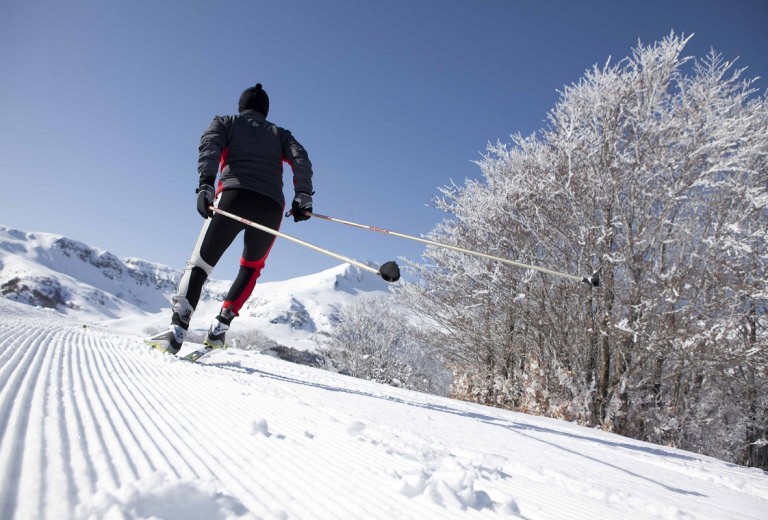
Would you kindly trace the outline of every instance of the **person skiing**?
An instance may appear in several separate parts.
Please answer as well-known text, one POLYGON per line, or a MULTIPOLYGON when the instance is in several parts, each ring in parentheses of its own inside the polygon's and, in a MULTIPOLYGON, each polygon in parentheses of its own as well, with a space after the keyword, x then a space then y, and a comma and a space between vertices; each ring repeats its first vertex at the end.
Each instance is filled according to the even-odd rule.
POLYGON ((268 121, 269 97, 260 83, 243 91, 239 99, 237 115, 216 116, 202 135, 199 147, 197 203, 197 210, 205 220, 174 297, 170 328, 144 341, 158 350, 174 354, 179 352, 200 297, 203 285, 218 261, 240 232, 244 231, 242 256, 239 270, 219 313, 213 320, 204 340, 205 345, 212 348, 226 348, 225 335, 232 321, 251 294, 276 237, 211 211, 211 205, 278 231, 282 221, 285 204, 282 175, 284 161, 292 167, 295 194, 291 210, 295 223, 309 219, 305 211, 312 212, 313 170, 307 152, 289 131, 268 121), (213 189, 220 165, 221 169, 218 185, 213 189))

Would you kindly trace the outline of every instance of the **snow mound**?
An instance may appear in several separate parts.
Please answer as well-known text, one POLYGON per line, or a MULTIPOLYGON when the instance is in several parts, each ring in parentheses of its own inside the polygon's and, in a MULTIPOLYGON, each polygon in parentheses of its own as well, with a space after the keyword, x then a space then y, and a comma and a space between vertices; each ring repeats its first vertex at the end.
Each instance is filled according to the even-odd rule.
POLYGON ((161 473, 156 473, 143 479, 128 483, 114 491, 101 491, 76 508, 77 518, 92 520, 151 520, 155 519, 172 520, 206 520, 257 519, 254 515, 250 514, 242 503, 235 498, 219 491, 214 481, 201 482, 181 479, 172 479, 161 473))

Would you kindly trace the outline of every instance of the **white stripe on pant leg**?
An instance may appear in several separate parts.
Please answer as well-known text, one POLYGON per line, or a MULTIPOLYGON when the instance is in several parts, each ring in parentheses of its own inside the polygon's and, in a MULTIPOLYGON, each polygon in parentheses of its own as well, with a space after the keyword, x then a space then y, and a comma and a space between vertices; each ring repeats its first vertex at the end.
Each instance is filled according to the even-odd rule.
POLYGON ((196 267, 200 268, 209 276, 214 268, 202 259, 200 252, 204 239, 213 218, 208 218, 204 222, 193 250, 179 283, 177 293, 172 299, 174 303, 173 307, 173 311, 182 316, 189 314, 190 318, 194 310, 187 298, 192 270, 196 267))
MULTIPOLYGON (((185 296, 188 289, 188 277, 187 270, 191 271, 192 267, 198 267, 204 270, 208 276, 212 273, 213 267, 203 260, 200 254, 200 251, 204 240, 213 218, 213 217, 206 219, 202 227, 191 255, 187 263, 187 267, 185 270, 185 277, 187 278, 184 292, 185 296)), ((220 192, 215 199, 214 206, 218 208, 221 196, 220 192)), ((181 294, 181 290, 179 290, 179 294, 181 294)))

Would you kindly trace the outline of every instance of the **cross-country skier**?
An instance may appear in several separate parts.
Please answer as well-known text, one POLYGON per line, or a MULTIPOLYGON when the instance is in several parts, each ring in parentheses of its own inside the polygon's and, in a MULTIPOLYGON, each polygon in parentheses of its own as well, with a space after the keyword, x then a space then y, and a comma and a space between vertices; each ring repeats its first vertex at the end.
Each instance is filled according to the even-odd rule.
POLYGON ((238 274, 227 295, 219 314, 213 321, 203 343, 214 348, 225 348, 224 337, 232 321, 252 292, 276 237, 209 210, 212 205, 278 231, 282 220, 285 203, 283 192, 282 167, 284 161, 292 166, 295 195, 292 202, 292 214, 296 222, 309 219, 303 212, 312 210, 312 166, 306 151, 290 132, 268 121, 269 98, 260 83, 243 91, 239 100, 237 115, 215 117, 202 136, 199 148, 199 187, 197 191, 197 211, 206 219, 173 299, 173 312, 170 328, 145 341, 156 349, 174 354, 178 353, 201 294, 203 284, 220 258, 239 233, 244 230, 244 246, 238 274), (221 170, 217 188, 213 189, 220 164, 221 170))

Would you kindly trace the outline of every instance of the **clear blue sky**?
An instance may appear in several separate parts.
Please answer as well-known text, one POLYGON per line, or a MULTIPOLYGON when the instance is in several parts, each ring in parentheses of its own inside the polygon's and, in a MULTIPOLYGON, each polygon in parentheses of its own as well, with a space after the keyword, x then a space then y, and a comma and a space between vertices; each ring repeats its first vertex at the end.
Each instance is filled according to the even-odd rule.
MULTIPOLYGON (((700 58, 712 47, 749 68, 747 75, 764 77, 757 85, 763 92, 768 84, 768 0, 538 1, 471 0, 317 1, 46 1, 5 2, 0 9, 0 171, 3 181, 0 225, 65 235, 124 257, 133 256, 182 269, 194 243, 202 220, 195 211, 197 148, 201 134, 214 115, 234 113, 241 90, 260 81, 271 97, 270 121, 291 130, 308 150, 315 169, 315 211, 416 236, 429 232, 444 215, 429 205, 441 186, 479 176, 478 160, 488 144, 517 132, 529 134, 545 126, 546 114, 558 100, 557 89, 577 81, 591 65, 627 56, 639 39, 648 44, 675 32, 695 35, 686 52, 700 58)), ((286 220, 281 231, 357 259, 381 263, 403 256, 418 260, 422 249, 418 244, 315 219, 299 224, 286 220)), ((279 280, 314 273, 339 262, 284 241, 277 242, 261 281, 279 280)), ((211 276, 229 280, 235 276, 240 249, 238 240, 211 276)), ((290 169, 285 167, 286 188, 291 186, 290 169)))

